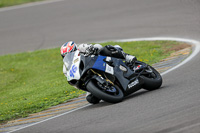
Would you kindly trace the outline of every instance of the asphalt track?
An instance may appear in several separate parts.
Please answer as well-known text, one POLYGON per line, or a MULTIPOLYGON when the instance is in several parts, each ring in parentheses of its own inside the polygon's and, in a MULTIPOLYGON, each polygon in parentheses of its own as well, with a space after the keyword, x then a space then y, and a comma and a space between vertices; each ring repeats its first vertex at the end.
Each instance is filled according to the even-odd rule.
MULTIPOLYGON (((160 37, 168 37, 185 38, 200 41, 200 0, 119 0, 64 0, 44 4, 30 5, 27 7, 0 10, 0 54, 14 53, 39 49, 57 47, 61 45, 64 41, 71 40, 78 42, 92 42, 108 40, 115 40, 131 38, 160 37)), ((90 105, 81 109, 44 122, 39 124, 16 131, 22 133, 35 133, 39 132, 58 133, 64 132, 69 133, 87 132, 106 133, 169 133, 200 133, 200 89, 200 57, 198 53, 195 57, 191 58, 188 62, 176 69, 163 75, 163 84, 161 89, 151 92, 145 91, 141 91, 128 97, 122 102, 117 104, 101 103, 97 105, 90 105)))

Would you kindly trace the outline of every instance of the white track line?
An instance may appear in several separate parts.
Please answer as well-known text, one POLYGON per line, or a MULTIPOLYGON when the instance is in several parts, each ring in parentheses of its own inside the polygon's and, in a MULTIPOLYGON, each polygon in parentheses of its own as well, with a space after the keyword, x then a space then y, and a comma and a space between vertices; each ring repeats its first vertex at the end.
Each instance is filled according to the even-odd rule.
POLYGON ((75 111, 79 110, 88 106, 92 104, 88 104, 86 105, 85 105, 81 107, 77 108, 67 112, 54 116, 44 120, 31 124, 20 128, 12 131, 6 132, 9 133, 10 133, 21 130, 25 128, 33 126, 41 123, 55 118, 68 114, 75 111))
MULTIPOLYGON (((187 39, 177 38, 161 37, 154 37, 152 38, 141 38, 131 39, 115 40, 115 42, 120 42, 137 41, 147 41, 164 40, 169 40, 174 41, 185 42, 189 44, 194 45, 194 49, 191 55, 182 62, 174 67, 160 74, 163 75, 164 75, 176 69, 189 61, 199 53, 200 49, 200 42, 195 40, 187 39)), ((9 133, 10 133, 21 130, 28 127, 33 126, 40 123, 56 118, 73 112, 84 108, 90 106, 90 104, 88 104, 86 105, 75 109, 61 114, 44 120, 28 125, 12 131, 8 132, 9 133)), ((103 41, 101 42, 105 42, 107 41, 103 41)))
POLYGON ((1 12, 12 10, 24 8, 34 6, 46 4, 57 2, 63 1, 65 0, 44 0, 46 1, 41 1, 29 3, 20 5, 12 6, 8 7, 4 7, 0 9, 0 13, 1 12))

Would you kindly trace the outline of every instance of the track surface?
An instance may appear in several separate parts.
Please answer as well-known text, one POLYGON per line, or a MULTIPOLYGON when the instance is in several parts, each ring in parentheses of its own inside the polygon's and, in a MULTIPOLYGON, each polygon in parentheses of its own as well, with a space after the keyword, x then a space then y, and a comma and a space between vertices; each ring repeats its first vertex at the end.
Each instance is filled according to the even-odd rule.
MULTIPOLYGON (((200 41, 200 0, 150 0, 146 1, 138 0, 76 0, 65 0, 52 3, 4 11, 0 11, 0 54, 16 53, 28 50, 33 50, 60 46, 64 41, 71 40, 78 42, 92 42, 104 40, 111 40, 128 38, 155 37, 162 37, 162 36, 194 39, 200 41)), ((113 133, 166 133, 170 132, 174 133, 191 132, 197 133, 200 132, 200 72, 199 54, 182 66, 172 72, 168 73, 163 76, 164 82, 162 88, 158 90, 150 92, 144 91, 134 94, 124 100, 123 102, 116 104, 101 103, 97 105, 92 105, 66 115, 17 131, 21 133, 42 132, 54 133, 59 132, 76 133, 80 132, 113 133)))

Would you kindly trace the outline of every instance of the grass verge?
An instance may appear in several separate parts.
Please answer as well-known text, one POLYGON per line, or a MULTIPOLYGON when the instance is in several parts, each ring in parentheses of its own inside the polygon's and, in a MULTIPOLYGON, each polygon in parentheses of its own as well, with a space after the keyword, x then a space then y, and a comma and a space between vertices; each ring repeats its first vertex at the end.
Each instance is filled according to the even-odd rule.
POLYGON ((3 7, 11 6, 16 5, 27 3, 39 1, 43 1, 41 0, 0 0, 0 8, 3 7))
MULTIPOLYGON (((42 50, 32 52, 28 52, 11 55, 0 56, 0 123, 4 123, 9 120, 28 116, 29 114, 38 112, 46 109, 50 107, 67 101, 73 98, 77 97, 85 92, 76 89, 68 85, 67 81, 65 77, 62 72, 62 65, 63 63, 60 54, 59 47, 54 49, 42 50)), ((123 48, 125 52, 136 56, 139 60, 151 64, 158 62, 168 56, 175 50, 181 46, 186 45, 180 42, 168 41, 139 41, 137 42, 126 42, 120 43, 112 42, 102 43, 102 45, 119 45, 123 48)))

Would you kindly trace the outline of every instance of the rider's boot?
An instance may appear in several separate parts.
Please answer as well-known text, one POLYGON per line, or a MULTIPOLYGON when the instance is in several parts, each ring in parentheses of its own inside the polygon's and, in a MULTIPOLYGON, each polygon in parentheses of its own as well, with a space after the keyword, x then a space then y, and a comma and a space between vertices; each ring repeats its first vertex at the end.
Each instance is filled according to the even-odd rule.
POLYGON ((135 56, 129 55, 127 54, 125 57, 125 62, 128 64, 135 64, 133 63, 138 60, 137 59, 135 56))
POLYGON ((96 104, 100 102, 100 99, 99 99, 93 95, 91 94, 90 94, 86 96, 86 100, 90 103, 92 104, 96 104))
POLYGON ((134 56, 130 55, 126 55, 125 62, 125 63, 129 65, 131 69, 132 69, 136 72, 140 71, 143 67, 141 66, 143 65, 139 65, 135 66, 135 61, 137 61, 137 58, 134 56))

